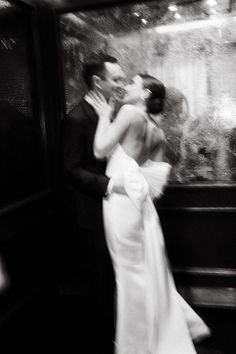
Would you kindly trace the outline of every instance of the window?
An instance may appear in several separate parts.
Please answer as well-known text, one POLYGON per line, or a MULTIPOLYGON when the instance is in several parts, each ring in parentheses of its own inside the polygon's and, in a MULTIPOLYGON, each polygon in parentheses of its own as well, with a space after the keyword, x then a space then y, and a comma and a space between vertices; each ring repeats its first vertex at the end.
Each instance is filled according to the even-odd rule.
POLYGON ((166 159, 173 165, 171 183, 236 183, 236 71, 235 67, 236 55, 236 18, 232 1, 225 0, 217 1, 205 1, 183 2, 172 7, 165 1, 149 2, 105 9, 63 14, 60 19, 63 49, 67 112, 73 108, 85 92, 81 76, 81 65, 92 52, 105 51, 118 58, 129 80, 138 72, 147 72, 159 79, 165 84, 167 91, 166 103, 161 126, 165 132, 167 140, 166 159))

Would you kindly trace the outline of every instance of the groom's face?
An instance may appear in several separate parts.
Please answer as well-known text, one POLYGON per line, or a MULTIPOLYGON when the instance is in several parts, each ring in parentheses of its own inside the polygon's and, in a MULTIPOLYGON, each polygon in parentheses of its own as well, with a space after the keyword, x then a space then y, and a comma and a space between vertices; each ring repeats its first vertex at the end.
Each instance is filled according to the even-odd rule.
POLYGON ((113 95, 116 98, 123 95, 122 94, 124 91, 126 81, 126 77, 123 71, 119 65, 118 63, 114 63, 106 62, 105 65, 105 70, 104 77, 100 82, 101 92, 108 101, 113 95))

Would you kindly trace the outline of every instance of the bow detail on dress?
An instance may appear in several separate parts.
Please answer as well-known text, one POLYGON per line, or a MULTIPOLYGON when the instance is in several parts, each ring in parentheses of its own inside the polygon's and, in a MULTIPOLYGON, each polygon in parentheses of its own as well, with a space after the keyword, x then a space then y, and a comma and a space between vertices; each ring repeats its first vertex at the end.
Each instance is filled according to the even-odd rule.
POLYGON ((163 190, 165 185, 166 185, 171 167, 168 163, 162 162, 155 162, 148 160, 140 167, 134 163, 131 169, 124 170, 124 186, 127 193, 129 197, 133 202, 137 208, 141 210, 144 203, 148 196, 152 198, 157 198, 161 196, 163 190))

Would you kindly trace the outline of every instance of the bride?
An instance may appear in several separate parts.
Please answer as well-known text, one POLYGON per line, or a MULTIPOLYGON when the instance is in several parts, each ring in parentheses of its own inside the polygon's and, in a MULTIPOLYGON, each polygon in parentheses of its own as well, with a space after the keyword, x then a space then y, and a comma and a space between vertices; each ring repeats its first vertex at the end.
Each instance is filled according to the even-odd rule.
POLYGON ((203 321, 192 309, 177 292, 166 254, 163 236, 159 218, 152 200, 159 197, 167 181, 170 169, 170 165, 162 161, 163 150, 165 143, 164 134, 151 115, 162 113, 165 96, 165 87, 160 81, 146 74, 139 74, 133 79, 131 84, 126 87, 126 94, 122 106, 113 123, 109 122, 113 110, 112 103, 108 104, 104 98, 97 94, 91 92, 89 99, 99 117, 94 143, 94 153, 97 158, 107 158, 108 162, 106 172, 108 176, 122 175, 126 195, 111 193, 110 197, 104 199, 103 206, 105 232, 108 246, 112 259, 116 277, 117 295, 116 354, 196 354, 193 343, 209 335, 210 331, 203 321))

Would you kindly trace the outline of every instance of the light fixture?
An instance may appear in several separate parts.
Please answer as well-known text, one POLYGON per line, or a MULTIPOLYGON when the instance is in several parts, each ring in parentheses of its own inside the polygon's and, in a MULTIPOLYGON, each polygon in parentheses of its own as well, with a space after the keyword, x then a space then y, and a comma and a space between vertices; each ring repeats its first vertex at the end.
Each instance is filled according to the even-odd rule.
POLYGON ((207 5, 212 7, 217 5, 217 1, 215 0, 207 0, 206 3, 207 5))
POLYGON ((212 14, 216 14, 217 11, 214 9, 210 9, 210 13, 212 14))
POLYGON ((168 9, 173 12, 179 11, 178 10, 178 9, 176 5, 174 4, 172 4, 168 6, 168 9))
POLYGON ((174 17, 176 17, 174 18, 178 20, 181 19, 181 15, 179 13, 175 13, 174 17))
POLYGON ((147 20, 143 18, 141 20, 143 24, 147 24, 147 20))
MULTIPOLYGON (((160 34, 172 33, 181 32, 192 31, 198 29, 208 28, 209 26, 216 27, 223 25, 228 23, 229 19, 227 16, 221 17, 220 17, 213 16, 208 19, 201 20, 197 20, 185 22, 181 22, 179 23, 175 22, 171 24, 167 25, 163 25, 157 26, 155 27, 155 31, 160 34)), ((234 21, 236 21, 236 16, 230 19, 234 21)))

